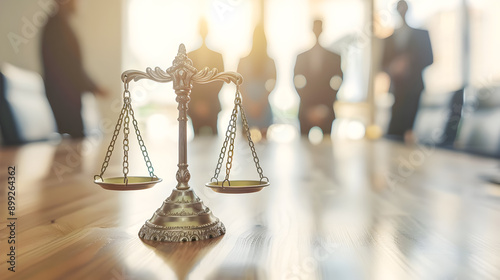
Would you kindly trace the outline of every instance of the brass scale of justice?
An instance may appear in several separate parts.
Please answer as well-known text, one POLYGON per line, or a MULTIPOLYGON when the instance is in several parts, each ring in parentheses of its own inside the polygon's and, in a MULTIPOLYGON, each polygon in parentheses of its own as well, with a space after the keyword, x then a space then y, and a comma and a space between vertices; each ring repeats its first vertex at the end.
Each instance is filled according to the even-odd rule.
POLYGON ((231 82, 236 85, 234 106, 216 167, 214 177, 205 185, 218 193, 247 193, 258 192, 269 185, 269 179, 263 174, 251 135, 243 107, 239 87, 243 81, 242 75, 235 72, 219 72, 216 68, 210 69, 206 67, 199 71, 194 67, 192 62, 187 56, 185 46, 181 44, 172 66, 164 71, 158 67, 153 70, 147 67, 146 72, 132 70, 124 71, 121 77, 124 84, 123 105, 99 175, 94 175, 94 182, 106 190, 141 190, 150 188, 163 180, 156 176, 145 145, 139 130, 137 121, 132 108, 129 87, 129 82, 147 79, 164 83, 172 81, 177 98, 179 115, 179 161, 176 176, 178 183, 176 187, 162 205, 142 227, 139 232, 139 237, 144 240, 170 242, 179 242, 205 240, 223 235, 226 230, 223 224, 200 199, 189 185, 190 175, 187 162, 187 111, 193 82, 203 84, 215 81, 231 82), (243 127, 260 180, 229 180, 232 163, 238 111, 241 115, 243 127), (130 120, 134 127, 137 139, 150 176, 128 176, 129 166, 128 156, 129 149, 130 120), (123 177, 103 178, 123 125, 123 177), (218 177, 227 153, 225 180, 219 181, 218 177))

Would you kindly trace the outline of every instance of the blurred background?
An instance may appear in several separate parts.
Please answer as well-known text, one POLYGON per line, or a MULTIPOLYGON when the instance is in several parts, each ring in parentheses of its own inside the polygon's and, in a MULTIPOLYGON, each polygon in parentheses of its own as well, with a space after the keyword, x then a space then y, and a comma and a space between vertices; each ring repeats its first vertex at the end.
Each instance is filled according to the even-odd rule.
MULTIPOLYGON (((288 142, 301 136, 300 121, 301 102, 300 89, 307 87, 308 75, 297 74, 296 57, 316 46, 314 20, 322 20, 322 30, 317 41, 322 49, 341 56, 340 74, 325 77, 333 91, 335 112, 331 130, 331 138, 355 140, 380 137, 387 134, 395 99, 390 74, 383 62, 388 48, 388 39, 404 25, 395 0, 271 0, 253 1, 247 0, 175 1, 153 0, 116 0, 106 1, 76 1, 76 8, 69 21, 80 46, 83 66, 88 75, 105 94, 82 94, 82 111, 86 133, 111 133, 120 110, 123 87, 120 80, 121 71, 132 69, 144 71, 148 67, 170 68, 180 43, 184 43, 189 53, 203 46, 222 55, 224 71, 238 71, 243 58, 252 56, 255 27, 262 26, 265 33, 267 57, 274 62, 275 72, 255 80, 255 84, 265 89, 272 114, 269 125, 263 128, 256 125, 252 130, 255 142, 266 137, 273 141, 288 142), (205 31, 199 26, 203 18, 205 31)), ((407 130, 395 137, 407 141, 420 141, 495 156, 500 155, 500 128, 497 122, 500 110, 500 67, 499 0, 420 0, 407 2, 406 22, 410 29, 427 30, 432 48, 432 63, 422 68, 423 90, 417 94, 418 111, 407 130)), ((0 3, 1 33, 0 62, 4 79, 4 91, 16 84, 16 75, 28 75, 42 91, 39 78, 30 74, 44 75, 41 45, 44 26, 68 1, 38 0, 5 0, 0 3)), ((172 85, 142 81, 131 85, 133 104, 149 137, 176 139, 177 135, 176 104, 172 85)), ((225 131, 233 105, 235 86, 223 85, 218 96, 220 107, 217 126, 219 134, 225 131)), ((57 132, 55 126, 42 127, 36 124, 42 119, 18 121, 18 125, 35 127, 41 130, 38 135, 19 137, 18 144, 44 136, 47 131, 57 132)), ((314 126, 302 135, 317 144, 330 136, 328 127, 314 126)), ((16 102, 25 103, 5 93, 15 120, 16 102)), ((3 122, 2 136, 6 145, 6 130, 3 122)), ((244 98, 243 104, 251 102, 252 96, 244 98)), ((253 77, 244 77, 250 84, 253 77)), ((193 64, 199 69, 206 65, 193 64)), ((333 106, 326 104, 328 113, 333 106)))

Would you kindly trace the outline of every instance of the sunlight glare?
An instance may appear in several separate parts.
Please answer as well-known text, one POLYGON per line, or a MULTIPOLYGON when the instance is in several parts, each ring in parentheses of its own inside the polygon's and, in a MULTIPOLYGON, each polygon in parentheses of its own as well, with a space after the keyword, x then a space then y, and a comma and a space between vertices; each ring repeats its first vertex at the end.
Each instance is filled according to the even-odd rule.
POLYGON ((301 89, 305 87, 307 83, 307 81, 304 75, 300 74, 296 76, 295 75, 294 81, 295 87, 299 89, 301 89))
POLYGON ((251 128, 250 131, 251 138, 254 143, 257 143, 262 140, 262 135, 261 131, 257 128, 251 128))
MULTIPOLYGON (((146 125, 148 136, 153 139, 167 139, 173 142, 178 142, 178 123, 176 119, 169 118, 167 115, 158 113, 150 116, 147 119, 146 125)), ((192 141, 194 137, 194 132, 189 119, 188 123, 187 134, 187 140, 192 141)))
POLYGON ((274 124, 269 127, 267 134, 270 141, 274 141, 280 143, 289 143, 296 139, 298 135, 297 129, 293 126, 288 124, 274 124))
POLYGON ((339 90, 340 87, 342 83, 342 78, 340 76, 336 75, 330 79, 330 87, 335 90, 339 90))
POLYGON ((347 128, 347 138, 351 139, 352 140, 359 140, 363 138, 365 134, 365 128, 363 124, 359 121, 356 120, 352 120, 348 123, 347 128))
POLYGON ((320 127, 316 126, 315 126, 311 128, 308 135, 308 138, 311 144, 316 145, 320 144, 323 140, 324 135, 322 130, 320 127))

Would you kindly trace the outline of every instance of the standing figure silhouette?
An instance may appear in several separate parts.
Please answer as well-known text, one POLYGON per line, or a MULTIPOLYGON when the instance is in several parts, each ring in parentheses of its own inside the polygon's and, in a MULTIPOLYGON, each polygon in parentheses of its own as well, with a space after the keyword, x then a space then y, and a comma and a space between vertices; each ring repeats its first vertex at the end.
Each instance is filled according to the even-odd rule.
POLYGON ((415 29, 408 26, 405 16, 408 10, 408 4, 404 1, 399 1, 397 5, 397 9, 403 21, 403 25, 398 29, 389 37, 385 41, 383 60, 383 69, 389 74, 391 81, 391 90, 395 99, 392 109, 392 114, 387 134, 395 137, 402 138, 411 134, 418 109, 421 93, 424 88, 422 73, 423 69, 433 63, 433 55, 428 31, 415 29))
MULTIPOLYGON (((188 113, 191 119, 194 131, 196 135, 203 134, 217 134, 217 125, 218 115, 221 110, 221 107, 218 96, 224 82, 214 82, 207 84, 197 84, 192 90, 188 113)), ((220 72, 224 71, 223 58, 221 54, 209 49, 206 44, 206 39, 208 32, 207 23, 203 18, 199 24, 200 35, 201 35, 203 41, 200 48, 188 54, 188 57, 193 61, 195 68, 200 69, 206 67, 213 68, 217 68, 220 72)))
POLYGON ((69 0, 59 6, 59 10, 57 14, 49 18, 43 30, 41 44, 45 87, 47 97, 53 111, 56 122, 60 133, 65 133, 75 138, 84 137, 84 126, 81 113, 82 107, 82 94, 88 91, 101 95, 106 93, 96 85, 87 74, 83 66, 82 55, 76 35, 70 26, 69 19, 76 11, 76 0, 69 0))
POLYGON ((296 62, 294 74, 296 78, 300 77, 306 80, 296 84, 296 88, 300 98, 299 113, 299 119, 301 134, 307 135, 312 127, 316 126, 320 127, 325 134, 330 134, 333 120, 335 119, 335 115, 333 107, 337 92, 343 77, 343 73, 341 67, 341 56, 325 49, 319 44, 319 37, 322 32, 322 20, 315 20, 313 26, 313 31, 316 37, 316 44, 309 50, 299 55, 296 62))
POLYGON ((273 122, 271 107, 268 99, 276 78, 276 70, 274 60, 269 57, 267 53, 267 41, 263 24, 259 23, 255 29, 253 39, 253 46, 249 55, 240 60, 237 71, 244 77, 244 82, 242 86, 242 95, 248 121, 250 127, 259 129, 262 135, 265 136, 268 128, 273 122), (268 87, 265 87, 268 82, 268 87), (271 82, 272 87, 269 86, 271 82))

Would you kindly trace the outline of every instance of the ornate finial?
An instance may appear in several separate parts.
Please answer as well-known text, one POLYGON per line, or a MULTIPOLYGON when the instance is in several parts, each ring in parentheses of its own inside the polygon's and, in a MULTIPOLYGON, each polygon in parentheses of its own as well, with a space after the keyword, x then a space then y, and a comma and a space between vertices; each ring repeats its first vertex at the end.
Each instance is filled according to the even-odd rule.
POLYGON ((172 73, 169 71, 174 71, 172 70, 180 65, 184 65, 187 67, 191 68, 190 70, 195 72, 197 71, 193 66, 192 68, 193 63, 192 62, 187 56, 186 49, 184 44, 180 44, 179 48, 178 53, 173 62, 173 66, 166 70, 170 74, 172 73))
POLYGON ((186 49, 184 44, 182 42, 179 47, 178 54, 184 54, 185 56, 186 52, 186 49))
POLYGON ((173 62, 173 66, 169 67, 166 71, 173 79, 173 85, 175 90, 189 88, 191 88, 191 76, 197 73, 197 69, 193 65, 192 61, 188 57, 186 53, 186 49, 184 44, 180 44, 178 53, 173 62))

